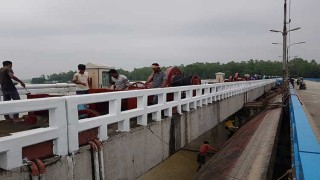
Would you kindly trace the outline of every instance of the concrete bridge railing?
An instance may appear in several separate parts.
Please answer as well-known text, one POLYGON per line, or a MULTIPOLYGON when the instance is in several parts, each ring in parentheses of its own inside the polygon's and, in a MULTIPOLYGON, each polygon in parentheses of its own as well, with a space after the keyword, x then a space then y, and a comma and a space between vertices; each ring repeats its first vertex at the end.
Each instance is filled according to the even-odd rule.
POLYGON ((219 100, 243 93, 256 88, 275 83, 274 79, 268 80, 246 81, 226 83, 209 84, 201 85, 151 89, 95 94, 68 96, 53 98, 49 98, 4 102, 0 102, 0 114, 16 113, 43 110, 49 110, 49 127, 14 133, 10 136, 0 137, 0 167, 4 169, 11 169, 22 165, 21 150, 24 147, 54 139, 54 154, 59 155, 66 155, 79 149, 78 133, 93 128, 99 128, 99 137, 102 141, 107 139, 107 124, 118 123, 118 131, 130 131, 130 118, 137 118, 137 123, 144 126, 147 125, 147 115, 152 113, 152 119, 156 121, 161 121, 161 111, 164 111, 165 116, 172 116, 172 111, 175 106, 177 109, 177 113, 182 113, 182 111, 188 111, 219 100), (84 104, 98 103, 101 102, 109 102, 108 110, 108 114, 96 117, 79 120, 77 105, 84 104), (125 111, 121 111, 121 101, 128 98, 137 98, 137 108, 125 111), (158 104, 147 106, 148 96, 158 95, 158 104), (173 100, 169 102, 165 101, 168 93, 173 94, 173 100), (181 96, 182 92, 185 96, 181 96))
POLYGON ((49 127, 45 128, 39 128, 31 130, 13 133, 9 136, 1 137, 0 140, 0 167, 4 169, 11 169, 22 165, 22 148, 28 146, 44 142, 51 140, 55 140, 54 141, 53 153, 57 155, 66 155, 68 152, 67 139, 68 141, 67 128, 67 124, 65 103, 65 99, 61 98, 52 98, 48 99, 34 99, 30 100, 10 101, 0 102, 0 114, 8 114, 20 112, 27 112, 43 110, 49 110, 49 127))
MULTIPOLYGON (((19 85, 16 86, 19 94, 21 95, 25 95, 30 93, 33 94, 52 93, 56 93, 64 95, 68 95, 70 93, 74 93, 76 90, 76 85, 74 84, 60 83, 56 83, 58 84, 27 84, 25 89, 19 85)), ((0 99, 2 95, 3 97, 3 94, 0 87, 0 99)))

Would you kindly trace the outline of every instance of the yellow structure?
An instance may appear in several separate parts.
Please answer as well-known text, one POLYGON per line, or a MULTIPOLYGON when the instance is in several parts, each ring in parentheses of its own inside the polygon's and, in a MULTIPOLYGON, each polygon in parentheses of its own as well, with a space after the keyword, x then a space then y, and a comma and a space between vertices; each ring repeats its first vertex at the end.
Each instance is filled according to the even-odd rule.
POLYGON ((114 69, 115 68, 110 66, 104 65, 99 65, 91 63, 87 63, 86 66, 86 71, 88 72, 89 76, 89 81, 91 81, 91 88, 96 89, 103 88, 107 88, 109 85, 110 87, 110 81, 111 79, 109 74, 108 73, 110 69, 114 69))
POLYGON ((224 82, 225 80, 225 73, 219 72, 215 74, 216 76, 216 81, 220 83, 224 82))

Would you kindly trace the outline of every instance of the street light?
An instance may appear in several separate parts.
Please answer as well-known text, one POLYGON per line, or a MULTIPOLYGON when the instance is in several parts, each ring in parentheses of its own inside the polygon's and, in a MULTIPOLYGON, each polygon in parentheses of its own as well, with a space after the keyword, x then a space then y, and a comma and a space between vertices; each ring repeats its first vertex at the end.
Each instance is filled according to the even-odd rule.
POLYGON ((301 27, 296 27, 298 28, 291 29, 287 31, 285 31, 285 33, 283 31, 275 30, 270 30, 271 32, 275 32, 285 34, 287 34, 289 32, 301 29, 301 27))
MULTIPOLYGON (((289 56, 290 58, 288 51, 289 53, 289 50, 290 46, 299 44, 303 44, 307 42, 297 42, 289 44, 286 48, 287 58, 286 56, 287 62, 288 64, 289 56)), ((271 44, 280 45, 284 45, 281 43, 274 43, 274 42, 271 44)), ((299 28, 295 28, 295 30, 301 29, 299 28)))
POLYGON ((284 18, 284 26, 283 31, 275 30, 269 30, 272 32, 281 33, 283 37, 283 43, 273 43, 271 44, 276 44, 283 45, 283 69, 282 67, 283 73, 283 82, 286 82, 287 78, 288 78, 289 74, 287 66, 288 60, 288 50, 290 46, 296 44, 301 44, 306 42, 303 42, 293 43, 288 46, 287 45, 287 34, 290 32, 295 31, 301 29, 301 27, 294 28, 289 30, 286 30, 286 0, 285 0, 284 11, 285 11, 284 18))
MULTIPOLYGON (((292 43, 287 46, 287 50, 290 46, 298 44, 303 44, 307 42, 295 42, 297 43, 292 43)), ((277 43, 273 42, 272 44, 279 45, 284 45, 281 43, 277 43)))
POLYGON ((292 45, 301 44, 307 43, 305 42, 295 42, 297 43, 293 43, 289 44, 287 48, 288 48, 292 45))

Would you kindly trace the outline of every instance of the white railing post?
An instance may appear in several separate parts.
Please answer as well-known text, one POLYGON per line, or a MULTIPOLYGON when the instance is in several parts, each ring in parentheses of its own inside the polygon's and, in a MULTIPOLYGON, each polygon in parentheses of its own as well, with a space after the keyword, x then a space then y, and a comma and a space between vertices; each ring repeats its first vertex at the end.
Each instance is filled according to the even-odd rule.
POLYGON ((179 105, 177 107, 177 112, 178 114, 182 114, 182 108, 180 103, 181 101, 181 93, 183 92, 180 91, 176 91, 178 92, 174 92, 174 101, 180 102, 179 103, 179 105))
POLYGON ((67 140, 68 142, 67 123, 67 119, 66 104, 65 100, 64 100, 57 103, 57 108, 53 109, 49 109, 49 127, 58 127, 59 135, 60 136, 56 139, 54 141, 53 153, 59 155, 64 155, 68 153, 68 149, 67 147, 68 145, 67 140))
POLYGON ((17 148, 10 150, 6 152, 0 153, 0 167, 4 169, 9 170, 14 168, 19 167, 22 165, 22 148, 18 147, 20 148, 17 148))
POLYGON ((188 112, 190 111, 190 105, 189 101, 192 97, 192 94, 193 90, 186 90, 185 93, 186 96, 185 101, 187 101, 187 103, 182 105, 182 110, 188 112))
POLYGON ((204 105, 208 105, 208 102, 210 102, 209 98, 211 97, 209 97, 210 89, 209 87, 205 87, 204 90, 204 95, 202 95, 206 97, 206 98, 202 100, 202 104, 204 105))
POLYGON ((66 111, 65 102, 63 98, 42 98, 44 99, 22 100, 12 101, 0 103, 0 114, 7 114, 25 112, 29 112, 45 110, 49 110, 49 127, 40 128, 18 132, 13 133, 9 136, 0 137, 0 167, 7 170, 17 167, 22 166, 22 148, 33 145, 48 141, 53 141, 54 146, 52 150, 55 155, 66 155, 68 152, 68 141, 67 130, 66 111))
MULTIPOLYGON (((137 108, 140 109, 144 110, 147 109, 147 105, 148 101, 147 102, 148 98, 147 100, 148 97, 145 95, 143 96, 141 96, 137 97, 137 108)), ((137 117, 137 124, 145 126, 147 125, 147 114, 146 112, 142 115, 137 117)))
POLYGON ((69 153, 73 153, 74 151, 78 150, 79 146, 78 135, 79 122, 78 113, 77 103, 72 100, 69 100, 67 96, 66 98, 67 112, 68 130, 68 148, 69 153))
MULTIPOLYGON (((163 105, 165 104, 166 98, 166 93, 162 93, 160 94, 156 94, 158 97, 158 104, 155 106, 163 105)), ((156 121, 161 121, 162 117, 161 119, 161 110, 157 110, 157 111, 152 113, 152 119, 156 121)), ((157 89, 158 91, 162 89, 157 89)))
MULTIPOLYGON (((164 116, 169 117, 173 116, 172 115, 172 107, 170 107, 165 109, 164 110, 164 116)), ((167 93, 164 93, 160 98, 162 103, 160 104, 166 104, 167 102, 166 103, 167 99, 167 93)))
MULTIPOLYGON (((202 88, 197 88, 196 91, 196 96, 197 98, 202 96, 202 88)), ((196 100, 196 106, 198 107, 202 107, 202 100, 200 99, 201 100, 196 100)))
MULTIPOLYGON (((110 115, 114 115, 119 116, 121 113, 121 100, 119 97, 118 99, 110 101, 109 102, 110 115)), ((121 131, 129 131, 130 129, 130 118, 125 118, 119 122, 118 123, 118 130, 121 131)))

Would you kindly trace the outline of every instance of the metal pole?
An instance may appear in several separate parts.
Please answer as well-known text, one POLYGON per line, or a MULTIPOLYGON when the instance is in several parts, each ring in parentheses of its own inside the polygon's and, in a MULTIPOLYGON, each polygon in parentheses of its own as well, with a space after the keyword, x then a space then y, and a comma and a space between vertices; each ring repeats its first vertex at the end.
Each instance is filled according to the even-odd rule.
POLYGON ((289 67, 289 50, 290 44, 286 49, 286 56, 287 54, 286 63, 287 63, 286 74, 288 78, 289 82, 290 80, 289 67))
POLYGON ((282 67, 283 73, 283 83, 284 91, 284 95, 283 98, 285 98, 284 96, 285 96, 288 89, 287 82, 288 78, 287 61, 287 26, 286 28, 287 20, 287 16, 286 18, 287 10, 287 5, 286 0, 284 0, 284 24, 282 33, 283 37, 283 69, 282 67))

